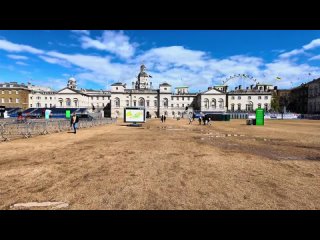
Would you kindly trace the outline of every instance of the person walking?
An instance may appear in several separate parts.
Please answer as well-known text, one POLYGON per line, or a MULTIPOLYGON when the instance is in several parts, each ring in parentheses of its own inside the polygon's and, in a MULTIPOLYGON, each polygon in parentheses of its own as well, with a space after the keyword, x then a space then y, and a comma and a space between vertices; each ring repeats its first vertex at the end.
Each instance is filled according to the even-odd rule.
POLYGON ((73 115, 72 115, 70 123, 71 127, 73 127, 74 131, 74 134, 76 134, 76 130, 78 127, 79 118, 74 112, 73 115))
POLYGON ((164 116, 162 115, 161 115, 161 120, 162 124, 164 120, 164 116))
POLYGON ((163 120, 164 118, 164 123, 166 120, 166 116, 165 114, 163 120))
POLYGON ((202 119, 201 120, 202 117, 200 115, 199 120, 199 125, 201 125, 202 119))

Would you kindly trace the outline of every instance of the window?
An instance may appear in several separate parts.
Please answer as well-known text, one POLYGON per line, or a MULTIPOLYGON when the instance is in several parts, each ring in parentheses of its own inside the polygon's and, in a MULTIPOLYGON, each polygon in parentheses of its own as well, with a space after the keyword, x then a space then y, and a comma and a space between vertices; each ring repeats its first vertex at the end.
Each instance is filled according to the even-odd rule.
POLYGON ((216 99, 213 98, 211 103, 211 107, 215 109, 216 107, 216 99))
POLYGON ((258 96, 259 101, 261 98, 261 96, 258 96))
POLYGON ((16 94, 19 94, 19 91, 16 91, 16 94))
POLYGON ((179 107, 179 104, 177 104, 177 107, 179 107))
POLYGON ((171 97, 171 101, 172 100, 175 98, 171 97))
POLYGON ((32 104, 30 104, 30 108, 32 108, 32 104))
POLYGON ((218 102, 219 102, 219 108, 222 109, 224 108, 224 101, 221 97, 218 102))
POLYGON ((258 106, 258 108, 261 108, 261 103, 259 103, 258 106))
POLYGON ((233 96, 230 98, 233 100, 236 98, 233 96))
POLYGON ((12 103, 12 98, 9 98, 9 103, 12 103))
POLYGON ((144 107, 145 106, 145 102, 144 98, 139 98, 139 105, 140 107, 144 107))
POLYGON ((249 101, 251 98, 251 96, 248 96, 249 101))
POLYGON ((268 104, 264 104, 265 111, 268 111, 268 104))
POLYGON ((167 90, 167 88, 164 88, 164 90, 167 90))
POLYGON ((182 104, 182 107, 184 107, 184 104, 182 104))
POLYGON ((19 99, 17 97, 16 102, 17 103, 19 103, 19 99))
POLYGON ((175 105, 171 104, 171 108, 172 107, 175 105))
POLYGON ((234 104, 231 104, 231 111, 234 112, 234 104))
POLYGON ((103 96, 102 100, 105 100, 103 96))
POLYGON ((172 115, 175 116, 175 112, 173 110, 172 115))
POLYGON ((115 107, 120 107, 120 99, 119 98, 115 98, 114 103, 115 103, 115 107))
POLYGON ((242 99, 241 98, 241 96, 238 96, 238 100, 242 99))
POLYGON ((91 100, 93 100, 93 97, 91 97, 91 100))
POLYGON ((47 104, 45 104, 45 108, 47 108, 47 104))
POLYGON ((190 100, 190 97, 188 97, 188 100, 190 100))
POLYGON ((69 106, 67 107, 71 106, 71 100, 72 99, 68 98, 66 100, 66 106, 69 106))
POLYGON ((207 108, 205 109, 209 108, 209 101, 206 97, 204 100, 204 108, 207 108))
POLYGON ((177 97, 177 101, 179 101, 179 97, 177 97))
POLYGON ((129 100, 126 100, 126 105, 128 108, 129 104, 129 100))
POLYGON ((47 97, 45 97, 45 100, 47 100, 47 97))
POLYGON ((50 100, 52 100, 52 97, 50 97, 50 100))
POLYGON ((267 101, 268 97, 269 96, 265 96, 264 100, 265 98, 267 101))
POLYGON ((168 106, 168 100, 169 99, 165 98, 163 100, 164 107, 167 108, 168 106))
POLYGON ((156 108, 157 104, 157 100, 154 100, 154 105, 156 108))
POLYGON ((133 104, 134 102, 134 106, 136 106, 136 100, 134 100, 133 104))
POLYGON ((146 102, 147 107, 149 107, 149 105, 150 101, 148 99, 146 102))
POLYGON ((97 100, 99 100, 99 97, 97 97, 97 100))
POLYGON ((242 110, 241 109, 241 104, 238 104, 238 111, 242 110))
POLYGON ((2 103, 5 103, 5 99, 3 97, 1 100, 2 103))
POLYGON ((184 101, 184 97, 182 97, 182 101, 184 101))
POLYGON ((52 108, 52 104, 50 104, 50 108, 52 108))
POLYGON ((118 87, 116 87, 116 90, 118 90, 118 87))

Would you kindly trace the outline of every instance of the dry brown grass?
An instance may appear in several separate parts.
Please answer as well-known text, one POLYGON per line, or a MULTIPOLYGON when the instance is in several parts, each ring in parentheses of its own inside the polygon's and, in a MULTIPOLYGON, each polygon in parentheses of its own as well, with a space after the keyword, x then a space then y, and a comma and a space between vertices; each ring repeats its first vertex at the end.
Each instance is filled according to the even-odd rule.
POLYGON ((212 126, 200 126, 195 122, 189 126, 187 120, 168 120, 163 124, 156 119, 152 119, 140 128, 127 127, 121 122, 115 125, 109 125, 88 129, 80 129, 77 134, 60 133, 0 143, 0 209, 9 209, 14 203, 37 202, 65 202, 69 204, 68 209, 320 209, 320 193, 319 189, 320 175, 320 122, 303 120, 267 120, 265 126, 246 126, 244 120, 233 120, 229 122, 214 122, 212 126))

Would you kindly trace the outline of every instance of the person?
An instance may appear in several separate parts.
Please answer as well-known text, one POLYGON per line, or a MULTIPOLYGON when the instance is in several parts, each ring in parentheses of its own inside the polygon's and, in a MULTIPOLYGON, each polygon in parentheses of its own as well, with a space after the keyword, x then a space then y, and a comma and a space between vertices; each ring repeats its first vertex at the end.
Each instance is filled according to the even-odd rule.
POLYGON ((73 127, 74 131, 74 134, 76 134, 76 130, 78 127, 79 118, 74 112, 73 115, 72 115, 70 123, 71 127, 73 127))
POLYGON ((162 124, 164 120, 164 116, 162 115, 161 115, 161 120, 162 124))
POLYGON ((202 117, 200 115, 199 120, 199 125, 201 125, 202 117))
POLYGON ((164 123, 166 121, 166 117, 165 114, 163 120, 164 118, 164 123))
POLYGON ((203 124, 206 125, 206 116, 205 116, 201 119, 203 120, 203 124))
POLYGON ((209 116, 208 121, 208 125, 211 125, 211 118, 209 116))
POLYGON ((193 121, 191 116, 189 116, 189 124, 193 123, 191 122, 193 121))

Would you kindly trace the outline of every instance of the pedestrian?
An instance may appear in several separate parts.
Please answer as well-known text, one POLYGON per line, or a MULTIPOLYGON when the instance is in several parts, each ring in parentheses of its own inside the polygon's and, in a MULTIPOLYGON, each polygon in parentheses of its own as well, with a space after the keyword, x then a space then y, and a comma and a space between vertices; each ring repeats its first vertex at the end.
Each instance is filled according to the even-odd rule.
POLYGON ((201 124, 202 119, 200 115, 199 120, 199 125, 201 125, 201 124))
POLYGON ((76 130, 78 127, 79 118, 74 112, 73 115, 72 115, 70 123, 71 127, 73 127, 74 131, 74 134, 76 134, 76 130))
POLYGON ((205 116, 201 119, 203 120, 203 124, 206 125, 206 117, 205 116))
POLYGON ((208 121, 208 125, 211 125, 211 118, 209 116, 208 121))
POLYGON ((193 123, 191 122, 193 121, 191 116, 189 116, 189 124, 193 123))
POLYGON ((166 120, 166 116, 165 114, 163 120, 164 118, 164 123, 166 120))
POLYGON ((195 118, 195 113, 193 113, 192 115, 192 119, 194 122, 195 118))
POLYGON ((162 124, 164 120, 164 116, 162 115, 161 115, 161 120, 162 124))

